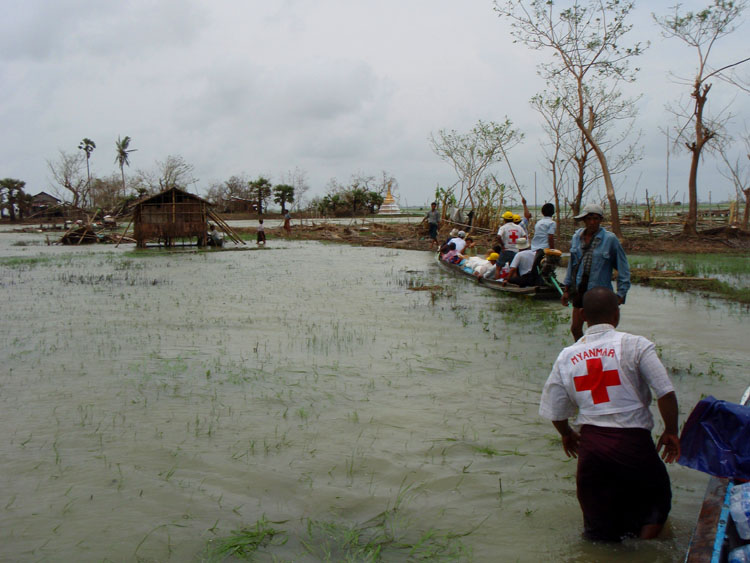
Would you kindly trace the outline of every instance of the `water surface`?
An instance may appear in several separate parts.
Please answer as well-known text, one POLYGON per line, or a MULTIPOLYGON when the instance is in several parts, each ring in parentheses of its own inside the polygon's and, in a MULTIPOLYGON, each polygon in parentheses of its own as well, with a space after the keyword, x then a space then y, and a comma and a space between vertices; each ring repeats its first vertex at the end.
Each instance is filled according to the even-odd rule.
MULTIPOLYGON (((0 417, 5 439, 0 444, 1 499, 0 554, 6 560, 200 560, 208 541, 265 517, 283 524, 292 537, 303 537, 309 519, 356 527, 398 504, 398 531, 413 543, 427 530, 470 534, 460 539, 478 561, 677 561, 683 557, 707 481, 703 475, 676 465, 669 468, 674 494, 673 511, 663 539, 604 547, 581 541, 581 514, 575 497, 574 464, 565 458, 552 425, 537 416, 540 390, 561 347, 569 343, 567 310, 556 303, 532 303, 495 294, 437 269, 430 253, 272 240, 268 248, 243 252, 132 253, 132 248, 13 246, 21 234, 0 237, 0 299, 2 303, 0 417), (410 291, 414 285, 441 285, 442 291, 410 291)), ((747 310, 722 302, 635 286, 623 311, 621 328, 655 339, 677 388, 682 420, 702 394, 735 400, 747 384, 747 310)), ((272 553, 280 560, 317 561, 292 540, 272 553)))

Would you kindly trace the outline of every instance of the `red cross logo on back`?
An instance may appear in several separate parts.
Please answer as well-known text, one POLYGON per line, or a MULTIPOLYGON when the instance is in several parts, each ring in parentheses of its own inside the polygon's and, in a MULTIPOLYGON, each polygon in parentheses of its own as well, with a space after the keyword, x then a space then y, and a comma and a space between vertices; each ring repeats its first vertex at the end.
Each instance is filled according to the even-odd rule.
POLYGON ((601 358, 586 359, 587 374, 583 376, 574 377, 574 384, 577 392, 587 391, 591 391, 592 398, 594 404, 609 402, 610 400, 607 387, 621 385, 618 369, 603 371, 601 358))
POLYGON ((508 236, 512 244, 516 244, 516 242, 519 237, 518 232, 515 230, 511 230, 508 236))

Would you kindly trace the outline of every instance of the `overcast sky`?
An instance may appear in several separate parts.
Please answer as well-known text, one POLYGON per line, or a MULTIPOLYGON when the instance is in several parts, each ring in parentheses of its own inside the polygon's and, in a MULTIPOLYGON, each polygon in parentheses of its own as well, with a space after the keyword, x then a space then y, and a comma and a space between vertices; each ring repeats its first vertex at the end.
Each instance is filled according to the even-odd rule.
MULTIPOLYGON (((0 5, 0 176, 25 180, 28 192, 53 191, 46 161, 56 159, 61 149, 73 153, 84 136, 98 144, 91 157, 92 173, 103 176, 118 170, 114 163, 116 138, 129 135, 135 148, 127 174, 154 169, 155 162, 177 154, 193 165, 199 182, 191 190, 202 194, 210 184, 239 174, 266 175, 278 183, 284 173, 298 167, 306 172, 311 196, 322 194, 331 177, 345 183, 353 174, 380 175, 384 170, 396 177, 401 205, 420 205, 431 200, 436 185, 449 186, 457 180, 452 168, 434 155, 427 139, 441 128, 469 131, 478 119, 502 121, 506 114, 527 137, 509 156, 529 201, 533 201, 535 171, 539 204, 551 194, 541 160, 539 119, 527 100, 545 86, 534 70, 545 54, 512 43, 507 22, 498 17, 490 0, 281 0, 277 1, 177 0, 129 0, 125 2, 70 0, 4 0, 0 5)), ((668 75, 693 76, 698 56, 680 41, 662 39, 650 13, 666 14, 674 0, 641 2, 632 15, 632 41, 651 41, 651 46, 638 61, 641 72, 632 92, 643 92, 637 126, 643 132, 644 159, 617 180, 619 198, 666 193, 666 137, 659 131, 672 120, 664 105, 690 93, 668 75)), ((750 95, 716 81, 708 99, 714 112, 731 103, 735 135, 750 127, 750 95)), ((709 157, 702 164, 699 181, 701 200, 734 197, 734 187, 717 173, 717 160, 709 157)), ((746 23, 736 33, 720 41, 710 58, 716 67, 750 56, 746 23)), ((670 161, 670 193, 686 192, 689 152, 677 149, 670 161)), ((682 5, 695 10, 709 3, 689 0, 682 5)), ((498 167, 499 176, 511 183, 506 167, 498 167)))

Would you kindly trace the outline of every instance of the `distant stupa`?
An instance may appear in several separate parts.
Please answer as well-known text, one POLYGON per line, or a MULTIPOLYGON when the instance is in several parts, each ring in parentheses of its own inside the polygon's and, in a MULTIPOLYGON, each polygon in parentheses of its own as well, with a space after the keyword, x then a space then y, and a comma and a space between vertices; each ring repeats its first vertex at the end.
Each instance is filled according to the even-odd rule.
POLYGON ((378 214, 383 215, 389 215, 400 214, 400 209, 391 193, 391 185, 389 182, 387 189, 387 193, 382 204, 379 209, 378 214))

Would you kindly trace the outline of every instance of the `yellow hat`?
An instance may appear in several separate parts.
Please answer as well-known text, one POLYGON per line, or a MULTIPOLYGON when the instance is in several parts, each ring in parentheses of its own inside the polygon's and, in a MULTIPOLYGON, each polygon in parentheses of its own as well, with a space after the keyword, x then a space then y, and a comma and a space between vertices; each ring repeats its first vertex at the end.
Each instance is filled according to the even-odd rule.
POLYGON ((503 213, 502 218, 508 220, 512 220, 513 218, 513 213, 509 211, 507 211, 503 213))
POLYGON ((487 257, 488 261, 492 261, 493 260, 497 261, 499 258, 499 254, 494 252, 487 257))
POLYGON ((521 216, 518 214, 513 214, 512 217, 513 221, 517 223, 521 221, 521 216))

